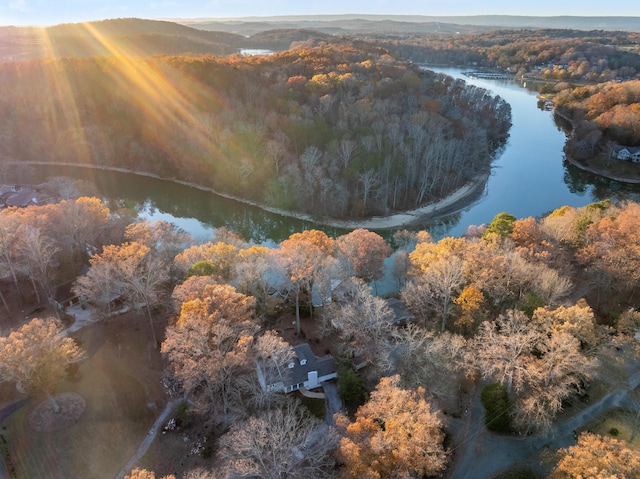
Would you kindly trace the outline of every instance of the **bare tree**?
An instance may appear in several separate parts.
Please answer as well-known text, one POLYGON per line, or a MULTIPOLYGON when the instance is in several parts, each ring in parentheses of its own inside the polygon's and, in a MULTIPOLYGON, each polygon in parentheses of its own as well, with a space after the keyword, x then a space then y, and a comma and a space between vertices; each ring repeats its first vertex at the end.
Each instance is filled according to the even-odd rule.
POLYGON ((55 255, 61 250, 53 240, 43 234, 39 228, 35 228, 27 225, 24 228, 19 245, 19 249, 21 260, 21 267, 26 275, 30 278, 35 292, 38 304, 41 300, 38 285, 42 288, 48 301, 52 302, 54 299, 53 268, 56 263, 55 255))
POLYGON ((527 370, 526 389, 517 395, 513 416, 515 425, 522 430, 540 430, 545 431, 549 429, 555 416, 562 408, 562 402, 574 393, 579 393, 583 391, 583 387, 594 374, 597 369, 598 359, 588 357, 581 353, 579 340, 566 332, 554 332, 542 335, 541 340, 536 346, 534 358, 529 364, 527 370))
POLYGON ((220 456, 223 461, 227 477, 254 477, 266 479, 280 479, 284 477, 295 479, 316 479, 333 477, 333 451, 337 444, 337 437, 332 429, 311 416, 296 400, 289 399, 282 407, 269 410, 256 417, 252 417, 243 422, 234 424, 228 433, 221 438, 220 456))
POLYGON ((361 281, 357 281, 351 297, 347 302, 334 310, 331 321, 333 326, 338 329, 343 337, 347 340, 352 353, 359 355, 372 362, 376 363, 382 359, 386 339, 390 332, 395 317, 393 312, 381 298, 373 295, 369 286, 361 281))
MULTIPOLYGON (((56 224, 56 231, 70 242, 75 253, 79 254, 84 264, 92 248, 97 248, 107 243, 109 225, 111 221, 109 208, 98 198, 90 197, 81 197, 81 198, 65 200, 59 203, 54 214, 54 220, 56 224)), ((111 239, 121 241, 120 237, 111 239)))
POLYGON ((284 158, 286 154, 286 144, 282 141, 276 138, 267 141, 266 146, 266 150, 272 160, 275 170, 276 175, 280 175, 280 165, 284 158))
POLYGON ((268 330, 262 336, 258 337, 252 350, 257 367, 258 378, 260 385, 260 391, 253 391, 252 398, 252 402, 257 405, 260 409, 265 409, 272 401, 274 392, 280 394, 281 390, 271 390, 269 386, 280 383, 284 386, 291 374, 291 369, 287 366, 295 356, 293 348, 274 331, 268 330))
POLYGON ((2 209, 0 212, 0 261, 8 270, 14 283, 17 294, 22 295, 19 284, 17 274, 18 254, 18 243, 21 231, 19 228, 20 220, 18 216, 14 214, 12 209, 2 209))
POLYGON ((161 259, 153 255, 150 248, 137 242, 131 242, 119 246, 113 245, 106 246, 101 254, 93 256, 90 260, 91 267, 87 274, 77 279, 73 287, 74 292, 79 296, 86 299, 96 309, 103 307, 117 299, 125 300, 135 309, 143 308, 146 312, 151 327, 154 343, 157 343, 151 307, 162 300, 162 294, 169 280, 168 265, 161 259))
POLYGON ((370 169, 358 175, 358 181, 362 184, 363 206, 363 213, 367 214, 366 213, 367 209, 367 202, 370 195, 373 189, 377 187, 379 183, 377 172, 372 169, 370 169))
POLYGON ((543 330, 535 321, 531 321, 520 311, 510 311, 493 322, 483 323, 476 338, 476 344, 470 356, 484 377, 489 377, 506 386, 508 393, 514 397, 514 405, 513 416, 516 426, 523 430, 546 430, 561 407, 563 401, 572 394, 579 392, 596 370, 598 364, 597 360, 582 353, 579 340, 567 332, 555 330, 543 330))
POLYGON ((342 139, 339 144, 338 151, 338 156, 342 163, 343 170, 347 168, 353 157, 353 156, 357 149, 357 144, 355 141, 347 139, 342 139))
MULTIPOLYGON (((453 301, 464 284, 464 261, 456 255, 433 262, 423 268, 421 274, 404 287, 402 294, 409 306, 425 314, 429 308, 439 316, 441 333, 445 331, 447 320, 451 313, 453 301), (422 300, 422 305, 416 304, 422 300)), ((427 319, 426 314, 424 318, 425 324, 427 319)))
POLYGON ((531 324, 523 312, 511 310, 501 316, 494 322, 485 322, 480 326, 476 339, 476 346, 471 349, 471 357, 484 377, 492 378, 505 385, 509 394, 514 391, 520 391, 525 388, 527 380, 527 372, 533 359, 531 353, 541 338, 541 332, 531 324))
POLYGON ((391 332, 387 348, 391 351, 388 357, 389 365, 387 369, 394 370, 399 374, 405 387, 416 388, 422 385, 428 385, 427 394, 431 395, 437 399, 443 409, 453 412, 459 412, 459 403, 458 398, 461 382, 466 372, 470 369, 467 362, 467 341, 461 336, 449 333, 439 335, 413 324, 403 328, 394 328, 391 332))

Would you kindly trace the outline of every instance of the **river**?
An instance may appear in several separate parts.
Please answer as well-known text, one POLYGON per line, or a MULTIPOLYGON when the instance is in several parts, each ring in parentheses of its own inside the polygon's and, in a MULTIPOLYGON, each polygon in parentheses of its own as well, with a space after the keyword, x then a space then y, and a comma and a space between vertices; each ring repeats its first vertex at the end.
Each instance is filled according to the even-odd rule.
MULTIPOLYGON (((489 179, 481 194, 477 194, 470 204, 456 213, 412 225, 412 229, 426 229, 437 239, 447 236, 458 236, 464 233, 468 226, 490 222, 497 213, 506 211, 519 218, 542 215, 564 205, 581 206, 606 198, 618 200, 640 198, 640 187, 627 185, 586 173, 564 162, 563 146, 566 136, 555 123, 551 112, 538 109, 536 94, 513 81, 472 79, 463 76, 459 68, 431 68, 489 90, 505 99, 511 105, 513 124, 507 144, 494 161, 489 179)), ((166 181, 129 174, 81 168, 37 166, 37 172, 44 176, 64 174, 93 181, 102 193, 114 203, 132 209, 142 218, 174 222, 196 238, 206 240, 211 238, 214 228, 224 226, 239 233, 248 240, 269 246, 276 244, 295 232, 311 228, 322 229, 332 236, 343 234, 347 231, 282 216, 196 189, 166 181)), ((381 232, 388 237, 392 231, 381 232)))
POLYGON ((465 79, 468 83, 482 87, 505 99, 512 107, 512 126, 509 139, 503 151, 493 163, 492 172, 482 198, 455 215, 456 221, 446 231, 447 235, 460 236, 471 223, 477 225, 490 222, 496 214, 505 211, 519 218, 540 216, 564 205, 581 206, 607 198, 619 200, 640 198, 640 188, 605 179, 584 172, 564 161, 563 147, 565 142, 565 133, 554 123, 553 112, 538 109, 536 92, 527 89, 517 82, 506 80, 487 80, 466 78, 460 69, 430 67, 435 71, 443 72, 453 77, 465 79))

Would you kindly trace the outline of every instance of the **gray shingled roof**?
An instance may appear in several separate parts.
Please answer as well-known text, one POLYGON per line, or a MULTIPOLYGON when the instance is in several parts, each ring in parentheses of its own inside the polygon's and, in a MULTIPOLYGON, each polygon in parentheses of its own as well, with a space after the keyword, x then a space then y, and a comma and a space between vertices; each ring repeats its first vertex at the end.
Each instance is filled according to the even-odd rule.
POLYGON ((315 356, 308 343, 292 346, 295 354, 294 365, 291 375, 286 378, 285 382, 285 386, 297 384, 301 384, 308 380, 308 373, 311 371, 318 371, 318 378, 335 372, 335 366, 332 357, 328 355, 319 358, 315 356), (306 359, 306 364, 301 364, 301 362, 306 359))

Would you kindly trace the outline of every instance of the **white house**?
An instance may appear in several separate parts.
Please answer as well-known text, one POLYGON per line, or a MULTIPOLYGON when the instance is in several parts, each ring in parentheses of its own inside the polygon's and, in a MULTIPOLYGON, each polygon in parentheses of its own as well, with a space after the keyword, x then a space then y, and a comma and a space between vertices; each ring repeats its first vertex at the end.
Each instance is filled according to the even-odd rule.
POLYGON ((611 155, 614 158, 625 161, 631 161, 635 163, 640 163, 640 147, 632 147, 622 146, 613 149, 611 155))
POLYGON ((281 391, 287 393, 298 390, 302 388, 310 390, 321 386, 323 382, 336 378, 337 374, 333 359, 329 354, 322 357, 316 357, 308 343, 293 346, 294 355, 292 359, 288 364, 286 370, 282 371, 276 379, 267 379, 265 372, 261 370, 259 365, 257 369, 259 382, 263 390, 268 391, 281 391))

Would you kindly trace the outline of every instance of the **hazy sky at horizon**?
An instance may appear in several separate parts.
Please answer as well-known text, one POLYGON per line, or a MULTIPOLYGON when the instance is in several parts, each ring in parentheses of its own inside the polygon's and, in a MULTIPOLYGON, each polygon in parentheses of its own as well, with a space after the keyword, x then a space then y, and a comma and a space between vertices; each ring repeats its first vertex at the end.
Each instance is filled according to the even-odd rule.
POLYGON ((608 2, 588 0, 539 0, 531 2, 519 2, 511 0, 327 0, 319 1, 281 0, 128 0, 0 0, 0 25, 52 25, 61 23, 97 20, 109 18, 133 17, 157 19, 178 18, 203 18, 292 15, 339 14, 387 14, 443 16, 470 15, 519 15, 542 16, 573 15, 580 16, 640 16, 640 3, 635 0, 612 0, 608 2))

